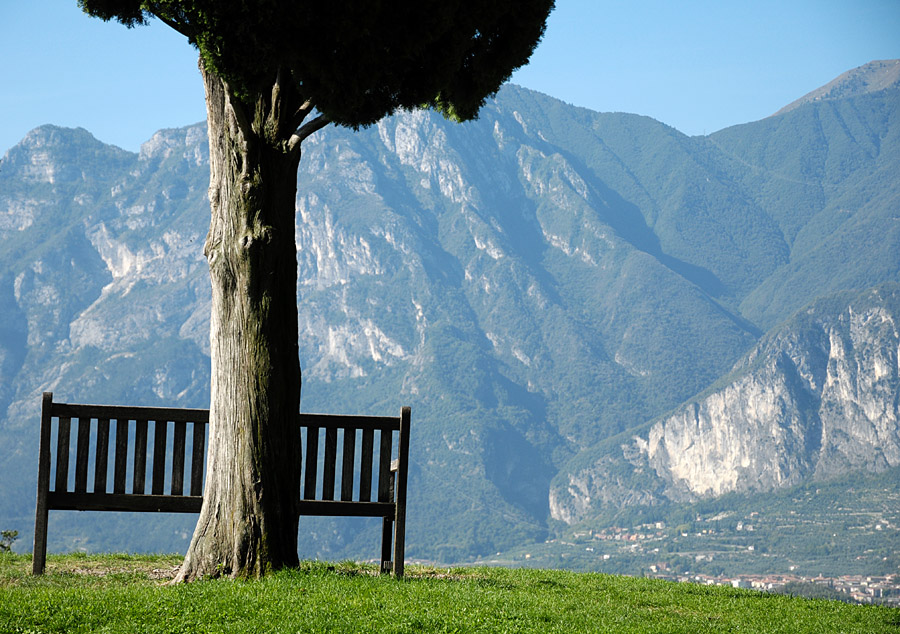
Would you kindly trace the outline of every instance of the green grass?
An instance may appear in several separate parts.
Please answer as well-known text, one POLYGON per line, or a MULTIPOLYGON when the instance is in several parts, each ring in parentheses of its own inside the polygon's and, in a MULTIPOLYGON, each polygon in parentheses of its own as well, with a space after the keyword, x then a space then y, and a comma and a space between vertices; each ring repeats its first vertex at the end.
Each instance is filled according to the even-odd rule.
POLYGON ((810 600, 748 591, 605 575, 529 569, 468 568, 444 569, 410 566, 405 580, 375 575, 373 567, 352 563, 303 563, 299 569, 282 571, 260 581, 209 580, 174 586, 164 585, 181 559, 173 556, 149 557, 118 555, 87 556, 67 555, 49 557, 47 574, 37 579, 29 576, 30 556, 4 555, 0 557, 0 633, 51 632, 386 632, 407 633, 430 632, 533 632, 700 633, 704 632, 765 633, 863 633, 900 632, 900 610, 876 606, 854 606, 834 601, 810 600))

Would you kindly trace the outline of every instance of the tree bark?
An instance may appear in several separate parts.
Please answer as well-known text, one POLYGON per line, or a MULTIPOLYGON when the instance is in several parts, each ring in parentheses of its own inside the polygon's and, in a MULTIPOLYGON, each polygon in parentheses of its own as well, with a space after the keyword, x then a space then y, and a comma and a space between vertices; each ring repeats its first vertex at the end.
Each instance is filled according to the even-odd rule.
POLYGON ((203 506, 193 537, 176 581, 187 581, 206 576, 257 577, 282 567, 298 565, 297 544, 298 518, 296 504, 300 494, 300 434, 296 419, 299 410, 301 377, 298 353, 295 205, 299 147, 292 148, 285 139, 289 118, 283 114, 297 110, 276 81, 271 94, 260 94, 239 100, 220 77, 200 66, 206 91, 210 153, 210 228, 205 247, 212 282, 210 435, 203 506))

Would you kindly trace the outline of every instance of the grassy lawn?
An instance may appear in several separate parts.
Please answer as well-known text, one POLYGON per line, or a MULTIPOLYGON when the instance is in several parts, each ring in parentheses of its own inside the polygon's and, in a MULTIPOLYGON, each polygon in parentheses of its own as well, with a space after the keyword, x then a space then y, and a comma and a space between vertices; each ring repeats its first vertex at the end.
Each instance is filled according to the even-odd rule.
POLYGON ((531 632, 700 633, 704 632, 763 633, 900 633, 900 610, 875 606, 854 606, 838 602, 802 599, 727 588, 709 587, 636 578, 545 570, 482 568, 439 569, 411 566, 404 581, 374 574, 374 568, 354 563, 305 563, 297 570, 283 571, 261 581, 243 582, 213 580, 175 586, 165 585, 182 558, 175 556, 78 555, 49 556, 47 574, 39 578, 30 577, 30 556, 0 554, 0 633, 52 632, 404 632, 531 632))

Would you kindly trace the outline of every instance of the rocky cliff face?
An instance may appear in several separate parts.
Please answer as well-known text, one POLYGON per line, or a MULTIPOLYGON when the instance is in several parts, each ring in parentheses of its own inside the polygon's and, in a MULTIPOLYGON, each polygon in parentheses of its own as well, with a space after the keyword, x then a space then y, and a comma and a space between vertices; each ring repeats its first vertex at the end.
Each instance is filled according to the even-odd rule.
POLYGON ((653 423, 647 430, 621 443, 615 460, 607 456, 571 475, 552 490, 551 510, 555 518, 571 523, 584 518, 590 506, 600 499, 615 504, 647 504, 666 499, 682 501, 734 492, 766 491, 799 483, 808 478, 824 479, 853 470, 879 472, 900 463, 900 286, 890 284, 850 297, 846 293, 815 304, 763 339, 736 367, 724 384, 653 423), (653 473, 654 488, 634 488, 633 480, 618 478, 613 474, 624 465, 629 475, 653 473))

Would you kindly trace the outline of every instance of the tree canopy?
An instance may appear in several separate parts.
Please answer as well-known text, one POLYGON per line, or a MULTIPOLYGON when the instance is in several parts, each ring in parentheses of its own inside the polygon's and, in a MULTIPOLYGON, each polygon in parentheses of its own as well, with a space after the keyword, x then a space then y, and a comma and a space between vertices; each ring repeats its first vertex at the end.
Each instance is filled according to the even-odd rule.
POLYGON ((312 2, 301 0, 156 0, 78 0, 83 11, 105 20, 115 19, 128 26, 144 24, 154 16, 186 36, 199 51, 206 66, 226 81, 235 95, 243 99, 272 88, 274 78, 289 73, 291 83, 301 96, 333 123, 356 128, 369 125, 399 109, 430 107, 457 121, 474 118, 487 97, 493 95, 514 70, 527 62, 542 33, 554 0, 346 0, 339 2, 312 2))

